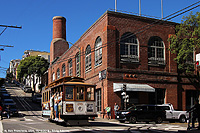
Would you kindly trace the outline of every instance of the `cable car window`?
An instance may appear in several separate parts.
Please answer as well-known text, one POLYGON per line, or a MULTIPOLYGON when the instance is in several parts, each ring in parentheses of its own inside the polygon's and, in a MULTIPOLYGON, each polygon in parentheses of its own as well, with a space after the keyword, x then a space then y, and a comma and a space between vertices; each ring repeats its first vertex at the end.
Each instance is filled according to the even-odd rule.
POLYGON ((77 87, 77 100, 84 100, 84 87, 77 87))
POLYGON ((87 90, 87 100, 94 100, 94 88, 92 87, 88 87, 87 90))
POLYGON ((73 99, 73 87, 66 87, 66 99, 73 99))

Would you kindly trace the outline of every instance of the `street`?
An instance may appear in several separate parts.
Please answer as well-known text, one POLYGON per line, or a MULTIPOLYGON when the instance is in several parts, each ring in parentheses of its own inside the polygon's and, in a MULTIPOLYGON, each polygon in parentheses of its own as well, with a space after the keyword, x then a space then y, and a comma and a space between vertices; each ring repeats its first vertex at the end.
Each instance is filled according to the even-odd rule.
POLYGON ((148 123, 150 124, 142 123, 133 124, 125 123, 120 123, 117 121, 113 119, 112 120, 108 120, 100 118, 96 118, 94 121, 90 121, 90 125, 74 126, 69 126, 64 123, 55 123, 49 122, 47 118, 43 118, 41 115, 41 110, 40 103, 33 103, 31 99, 31 93, 26 93, 21 90, 21 88, 13 86, 14 85, 10 84, 5 87, 15 101, 19 110, 19 116, 13 117, 9 119, 5 118, 2 120, 0 124, 1 132, 8 132, 12 133, 19 132, 21 133, 26 132, 186 132, 187 130, 187 123, 175 123, 163 122, 162 124, 148 123))

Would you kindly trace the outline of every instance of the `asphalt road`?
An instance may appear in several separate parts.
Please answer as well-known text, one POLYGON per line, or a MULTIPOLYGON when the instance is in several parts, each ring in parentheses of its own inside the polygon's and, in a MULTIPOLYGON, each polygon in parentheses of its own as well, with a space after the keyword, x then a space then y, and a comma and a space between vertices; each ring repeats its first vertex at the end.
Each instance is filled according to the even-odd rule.
MULTIPOLYGON (((142 123, 133 124, 125 123, 120 123, 117 121, 113 119, 114 120, 108 120, 100 118, 96 118, 94 121, 90 121, 89 124, 90 125, 72 126, 67 125, 64 123, 57 123, 49 122, 47 118, 43 118, 41 115, 41 107, 39 103, 32 103, 31 98, 31 93, 25 93, 18 87, 16 87, 10 84, 6 85, 7 90, 15 101, 19 110, 20 115, 17 117, 12 117, 9 119, 6 118, 1 121, 0 122, 0 132, 18 133, 31 132, 35 133, 36 132, 46 132, 44 133, 53 132, 95 132, 99 133, 104 132, 102 133, 113 132, 121 132, 125 133, 134 132, 187 132, 187 123, 171 123, 165 122, 161 124, 149 123, 150 124, 142 123)), ((194 130, 190 132, 199 132, 194 130)))

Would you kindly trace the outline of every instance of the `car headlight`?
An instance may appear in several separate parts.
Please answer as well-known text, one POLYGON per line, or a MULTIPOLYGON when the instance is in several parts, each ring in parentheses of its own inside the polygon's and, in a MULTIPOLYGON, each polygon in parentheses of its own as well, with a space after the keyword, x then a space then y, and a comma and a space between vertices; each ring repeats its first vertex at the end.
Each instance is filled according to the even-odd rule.
POLYGON ((125 114, 129 114, 131 112, 122 112, 123 116, 125 114))

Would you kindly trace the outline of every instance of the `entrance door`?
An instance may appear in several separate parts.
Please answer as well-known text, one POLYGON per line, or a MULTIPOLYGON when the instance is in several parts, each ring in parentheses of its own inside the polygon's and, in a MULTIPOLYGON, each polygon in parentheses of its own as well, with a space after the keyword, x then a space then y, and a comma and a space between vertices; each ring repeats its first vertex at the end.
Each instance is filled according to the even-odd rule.
POLYGON ((187 90, 186 93, 186 110, 190 109, 194 104, 195 99, 198 99, 199 97, 199 92, 196 90, 187 90))

